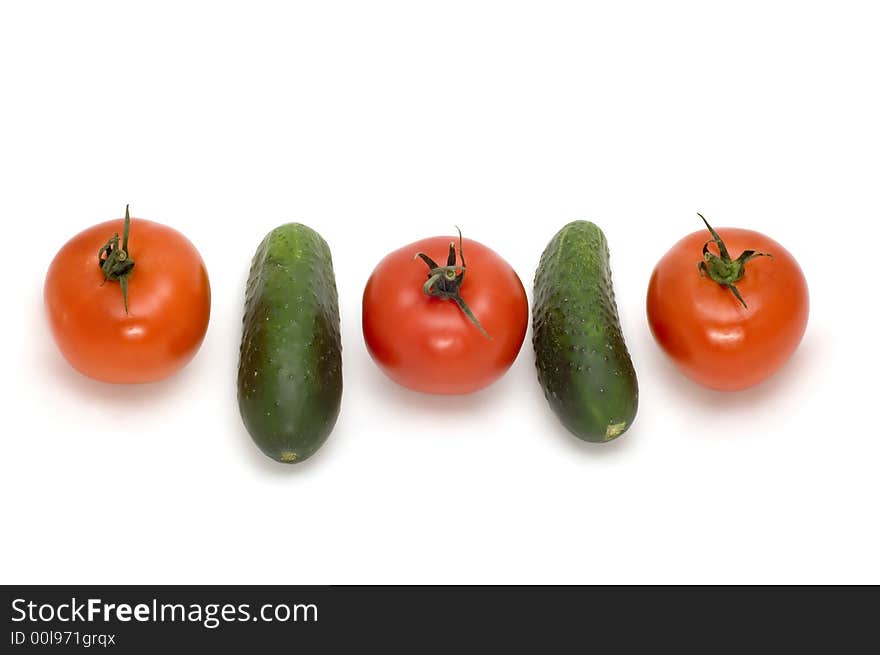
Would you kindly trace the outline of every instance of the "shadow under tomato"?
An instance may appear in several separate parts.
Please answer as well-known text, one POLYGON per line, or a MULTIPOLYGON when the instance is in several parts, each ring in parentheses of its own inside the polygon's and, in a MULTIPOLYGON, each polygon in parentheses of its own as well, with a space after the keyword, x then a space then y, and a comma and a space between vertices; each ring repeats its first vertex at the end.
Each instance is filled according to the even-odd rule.
MULTIPOLYGON (((108 405, 110 410, 130 410, 164 402, 187 393, 186 388, 192 385, 200 367, 199 353, 182 369, 170 377, 160 381, 141 384, 117 384, 104 382, 92 379, 74 369, 65 359, 56 346, 42 312, 42 304, 38 311, 34 311, 30 332, 37 337, 29 340, 34 350, 31 354, 31 361, 51 380, 65 391, 89 404, 99 401, 108 405)), ((50 392, 51 387, 44 387, 43 393, 50 392)))
POLYGON ((116 384, 103 382, 92 379, 80 373, 71 367, 58 352, 51 352, 47 349, 42 354, 41 363, 50 376, 70 392, 88 402, 100 401, 117 407, 129 409, 133 407, 150 405, 183 393, 193 375, 193 362, 165 380, 142 384, 116 384))
POLYGON ((798 381, 810 375, 819 363, 826 348, 822 334, 812 334, 809 330, 798 348, 786 364, 772 376, 751 388, 739 391, 719 391, 702 386, 681 373, 654 341, 647 328, 642 335, 641 350, 650 354, 653 372, 660 376, 653 384, 669 389, 680 399, 720 413, 727 411, 739 411, 771 404, 781 396, 792 391, 797 385, 798 381))
POLYGON ((471 393, 463 394, 434 394, 416 391, 402 386, 387 376, 372 359, 361 342, 357 365, 362 371, 365 378, 364 382, 381 398, 377 402, 389 404, 389 409, 395 409, 409 413, 423 414, 427 416, 458 415, 472 416, 494 411, 493 406, 501 404, 509 390, 508 386, 512 378, 516 377, 517 368, 526 363, 521 361, 527 354, 524 347, 510 368, 502 376, 487 387, 471 393))

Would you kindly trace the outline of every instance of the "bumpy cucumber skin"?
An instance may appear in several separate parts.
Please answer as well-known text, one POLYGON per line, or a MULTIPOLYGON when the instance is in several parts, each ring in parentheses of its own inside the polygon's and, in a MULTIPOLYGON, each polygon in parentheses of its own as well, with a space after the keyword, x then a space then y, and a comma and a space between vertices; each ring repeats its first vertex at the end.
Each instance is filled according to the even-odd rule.
POLYGON ((590 442, 606 442, 622 434, 630 427, 636 415, 638 403, 638 385, 635 371, 621 331, 611 278, 609 251, 604 234, 595 224, 587 221, 574 221, 565 226, 552 238, 541 257, 535 280, 533 310, 533 344, 535 349, 538 378, 548 402, 563 424, 577 437, 590 442))
POLYGON ((274 229, 262 241, 253 259, 247 285, 238 376, 238 402, 243 421, 255 443, 266 455, 280 462, 299 463, 315 453, 332 431, 340 410, 342 391, 342 366, 340 324, 337 293, 331 255, 328 245, 317 232, 300 223, 289 223, 274 229))

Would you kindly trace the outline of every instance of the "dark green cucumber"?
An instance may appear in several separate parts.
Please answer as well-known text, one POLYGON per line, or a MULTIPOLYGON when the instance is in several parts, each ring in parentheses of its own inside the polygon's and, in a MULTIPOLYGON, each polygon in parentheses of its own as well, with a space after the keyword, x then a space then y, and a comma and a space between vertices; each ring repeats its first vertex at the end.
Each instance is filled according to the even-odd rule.
POLYGON ((262 241, 252 261, 247 287, 238 373, 238 403, 243 421, 255 443, 269 457, 285 463, 301 462, 311 456, 325 441, 334 427, 340 408, 342 392, 342 370, 340 324, 337 293, 331 255, 328 245, 318 233, 303 224, 289 223, 274 229, 262 241))
POLYGON ((604 442, 613 439, 627 430, 635 419, 638 403, 638 385, 634 368, 622 334, 612 284, 608 248, 604 233, 594 224, 587 221, 575 221, 563 227, 552 239, 542 254, 535 279, 533 313, 533 338, 539 382, 550 405, 561 421, 574 434, 585 441, 604 442))

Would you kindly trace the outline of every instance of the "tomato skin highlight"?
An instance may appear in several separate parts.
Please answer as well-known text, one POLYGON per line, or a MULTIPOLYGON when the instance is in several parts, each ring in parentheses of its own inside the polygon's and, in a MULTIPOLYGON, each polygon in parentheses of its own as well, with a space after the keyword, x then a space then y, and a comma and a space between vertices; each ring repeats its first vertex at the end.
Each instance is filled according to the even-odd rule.
POLYGON ((488 340, 453 300, 428 296, 422 288, 428 277, 426 264, 414 255, 422 251, 438 262, 446 262, 450 243, 459 244, 458 236, 439 236, 421 240, 398 249, 382 259, 369 278, 363 294, 362 324, 365 343, 372 358, 389 377, 403 386, 417 391, 436 394, 465 394, 487 387, 507 371, 520 351, 528 325, 528 302, 522 282, 509 264, 495 252, 476 241, 463 239, 463 248, 467 269, 460 290, 463 299, 492 338, 488 340))
POLYGON ((798 347, 806 330, 809 311, 809 296, 806 280, 796 260, 781 244, 758 232, 735 228, 718 228, 718 232, 734 259, 748 248, 771 254, 774 258, 760 257, 747 262, 744 275, 736 285, 748 307, 743 307, 730 290, 701 275, 698 270, 703 244, 712 237, 705 231, 694 232, 677 242, 657 264, 650 279, 647 296, 647 313, 649 325, 657 342, 683 373, 704 386, 717 390, 732 391, 749 388, 767 379, 786 363, 798 347))
POLYGON ((90 378, 111 383, 143 383, 161 380, 177 372, 195 356, 206 334, 210 313, 210 286, 204 262, 195 247, 182 234, 171 228, 148 220, 132 218, 129 252, 135 263, 128 285, 129 310, 126 315, 120 282, 105 281, 97 261, 99 250, 113 234, 123 232, 123 218, 91 226, 70 239, 59 251, 49 266, 44 285, 44 302, 52 334, 61 353, 73 368, 90 378))

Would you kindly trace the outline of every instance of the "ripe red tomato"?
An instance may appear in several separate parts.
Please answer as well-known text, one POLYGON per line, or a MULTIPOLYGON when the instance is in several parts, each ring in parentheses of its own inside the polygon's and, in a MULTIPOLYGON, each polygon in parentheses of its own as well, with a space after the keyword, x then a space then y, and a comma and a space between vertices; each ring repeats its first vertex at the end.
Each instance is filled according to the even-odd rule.
POLYGON ((206 333, 210 312, 210 288, 207 273, 200 254, 184 236, 172 228, 142 219, 130 219, 130 236, 125 230, 128 213, 125 218, 102 223, 77 234, 60 249, 49 267, 44 286, 44 299, 52 334, 63 356, 79 372, 97 380, 116 383, 145 383, 167 378, 188 363, 198 350, 206 333))
POLYGON ((659 261, 650 280, 647 297, 647 316, 655 339, 683 373, 705 386, 720 390, 741 390, 759 383, 777 371, 795 351, 805 332, 809 310, 808 288, 803 273, 793 256, 777 242, 758 232, 734 228, 720 228, 713 234, 707 222, 710 232, 700 231, 684 237, 659 261))
POLYGON ((433 237, 410 244, 387 255, 378 265, 368 280, 363 296, 362 319, 365 342, 372 357, 386 374, 401 385, 418 391, 440 394, 464 394, 486 387, 502 375, 513 363, 522 345, 528 323, 528 301, 521 281, 510 265, 491 249, 475 241, 458 237, 433 237))

